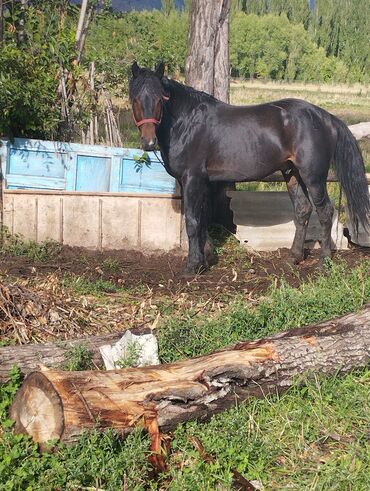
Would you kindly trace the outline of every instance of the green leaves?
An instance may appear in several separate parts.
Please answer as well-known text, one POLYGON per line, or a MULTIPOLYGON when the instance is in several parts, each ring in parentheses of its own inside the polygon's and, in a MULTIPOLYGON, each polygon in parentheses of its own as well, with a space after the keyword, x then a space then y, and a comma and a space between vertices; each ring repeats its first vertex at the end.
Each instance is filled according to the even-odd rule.
POLYGON ((134 165, 136 172, 140 172, 143 168, 145 166, 149 168, 151 164, 150 158, 148 153, 147 152, 143 152, 141 156, 137 155, 134 155, 134 157, 135 165, 134 165))

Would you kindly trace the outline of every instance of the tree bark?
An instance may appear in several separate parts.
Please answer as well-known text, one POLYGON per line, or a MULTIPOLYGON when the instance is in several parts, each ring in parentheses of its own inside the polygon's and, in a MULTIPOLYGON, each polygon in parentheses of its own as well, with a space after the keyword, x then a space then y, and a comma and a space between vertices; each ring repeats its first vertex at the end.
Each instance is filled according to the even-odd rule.
MULTIPOLYGON (((124 332, 117 332, 109 334, 96 336, 67 341, 59 341, 55 343, 22 345, 16 346, 8 346, 0 348, 0 384, 9 380, 11 370, 16 364, 24 375, 44 367, 48 367, 57 369, 63 366, 66 362, 68 358, 68 352, 74 347, 81 345, 85 346, 92 354, 92 360, 95 365, 99 367, 103 366, 102 358, 99 349, 103 345, 115 343, 123 336, 124 332)), ((132 333, 137 335, 151 333, 151 330, 147 328, 130 329, 132 333)))
MULTIPOLYGON (((188 42, 189 49, 186 61, 186 83, 194 88, 205 92, 224 102, 229 102, 230 81, 229 76, 229 36, 230 14, 230 0, 192 0, 190 16, 191 21, 188 42)), ((227 183, 212 183, 210 186, 211 190, 210 205, 210 221, 221 224, 234 233, 236 228, 233 222, 233 214, 230 208, 230 198, 226 195, 226 190, 235 190, 235 184, 227 183)))
POLYGON ((16 422, 16 431, 27 433, 44 447, 46 441, 56 438, 68 443, 74 441, 85 429, 113 427, 123 435, 130 433, 135 426, 142 424, 156 432, 172 430, 179 423, 193 419, 204 420, 238 402, 254 397, 264 397, 268 394, 282 392, 292 385, 297 375, 309 372, 332 374, 366 366, 370 357, 370 304, 360 313, 351 314, 315 325, 288 331, 272 337, 252 342, 241 342, 230 348, 208 355, 172 364, 121 370, 73 372, 54 371, 34 372, 30 374, 17 394, 11 410, 11 416, 16 422))
POLYGON ((224 102, 229 102, 229 34, 230 12, 230 0, 217 0, 210 2, 207 0, 192 0, 190 17, 191 19, 188 43, 189 49, 186 61, 186 83, 197 89, 212 95, 224 102))

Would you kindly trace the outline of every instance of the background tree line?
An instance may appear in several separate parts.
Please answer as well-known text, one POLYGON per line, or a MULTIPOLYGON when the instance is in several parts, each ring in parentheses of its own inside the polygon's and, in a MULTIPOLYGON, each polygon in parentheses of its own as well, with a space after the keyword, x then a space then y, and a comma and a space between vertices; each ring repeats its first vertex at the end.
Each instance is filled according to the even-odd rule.
POLYGON ((234 11, 241 11, 248 14, 255 14, 259 16, 278 15, 286 15, 290 22, 303 25, 312 40, 321 48, 328 57, 333 56, 340 59, 351 70, 347 77, 347 81, 368 81, 370 70, 369 47, 370 17, 370 2, 361 0, 316 0, 312 1, 306 0, 233 0, 234 11))
MULTIPOLYGON (((75 39, 79 8, 66 0, 23 0, 3 2, 3 17, 0 21, 0 135, 9 135, 48 138, 67 138, 63 133, 61 86, 60 82, 63 71, 68 71, 67 90, 73 93, 75 83, 80 85, 81 103, 73 105, 74 117, 82 126, 87 121, 90 110, 89 90, 83 90, 89 61, 95 61, 97 73, 103 74, 107 89, 119 96, 125 96, 130 63, 135 59, 142 65, 153 66, 160 60, 165 61, 171 74, 184 73, 189 23, 189 0, 184 3, 185 8, 181 11, 175 9, 173 0, 164 1, 162 10, 125 13, 115 13, 109 8, 96 10, 89 30, 85 52, 80 63, 76 63, 77 56, 75 39)), ((315 9, 310 10, 309 0, 233 0, 230 42, 231 75, 238 77, 327 82, 368 82, 370 73, 367 38, 369 30, 370 3, 357 0, 316 0, 315 9)), ((102 4, 95 0, 90 5, 102 4)))

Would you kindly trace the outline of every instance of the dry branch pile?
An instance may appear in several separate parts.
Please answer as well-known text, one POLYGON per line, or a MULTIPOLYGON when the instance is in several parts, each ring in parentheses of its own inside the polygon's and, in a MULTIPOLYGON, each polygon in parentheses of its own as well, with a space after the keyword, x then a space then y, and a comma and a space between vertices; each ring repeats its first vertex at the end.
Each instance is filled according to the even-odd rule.
POLYGON ((129 327, 129 322, 132 314, 123 311, 122 306, 106 303, 102 306, 97 299, 86 297, 75 297, 60 286, 60 281, 57 276, 50 275, 35 284, 30 284, 27 280, 23 284, 18 282, 7 285, 0 283, 0 335, 2 339, 13 340, 20 344, 35 342, 43 342, 50 339, 70 339, 93 334, 110 332, 129 327))

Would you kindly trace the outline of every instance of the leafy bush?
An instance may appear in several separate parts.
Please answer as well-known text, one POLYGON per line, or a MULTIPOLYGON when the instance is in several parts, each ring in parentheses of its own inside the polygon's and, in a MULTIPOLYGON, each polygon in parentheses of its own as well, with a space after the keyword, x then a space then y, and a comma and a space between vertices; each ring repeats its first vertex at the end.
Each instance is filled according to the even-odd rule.
POLYGON ((50 138, 55 134, 59 120, 59 108, 56 99, 56 95, 58 83, 55 76, 55 68, 47 64, 40 56, 10 45, 3 47, 0 51, 0 135, 9 136, 23 136, 41 138, 50 138))

